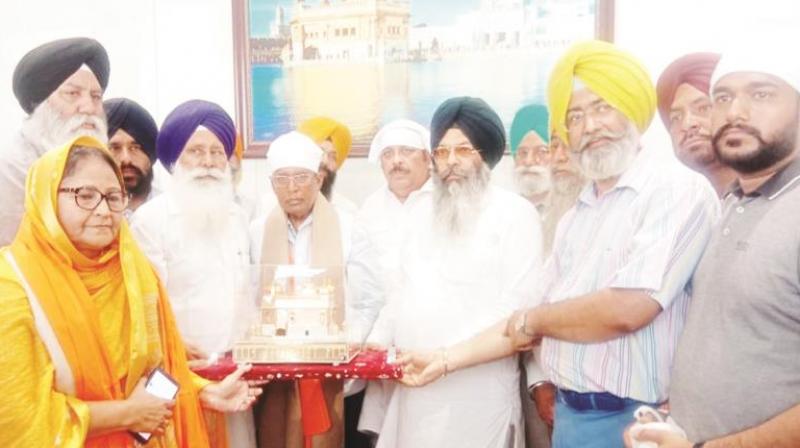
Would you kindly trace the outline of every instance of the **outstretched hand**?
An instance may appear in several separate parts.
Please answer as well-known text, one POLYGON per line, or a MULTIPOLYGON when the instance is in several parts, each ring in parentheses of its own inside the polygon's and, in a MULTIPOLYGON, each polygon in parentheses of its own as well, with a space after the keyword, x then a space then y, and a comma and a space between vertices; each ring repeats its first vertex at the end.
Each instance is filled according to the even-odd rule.
POLYGON ((445 372, 444 356, 442 351, 422 352, 415 352, 411 351, 401 353, 398 357, 398 363, 402 366, 403 376, 399 381, 406 386, 418 387, 426 385, 443 376, 445 372))
POLYGON ((244 364, 238 366, 234 372, 225 377, 222 381, 210 384, 202 389, 200 393, 200 398, 203 406, 209 409, 221 412, 238 412, 248 409, 262 392, 261 386, 267 383, 269 380, 247 381, 240 378, 253 367, 249 364, 244 364))

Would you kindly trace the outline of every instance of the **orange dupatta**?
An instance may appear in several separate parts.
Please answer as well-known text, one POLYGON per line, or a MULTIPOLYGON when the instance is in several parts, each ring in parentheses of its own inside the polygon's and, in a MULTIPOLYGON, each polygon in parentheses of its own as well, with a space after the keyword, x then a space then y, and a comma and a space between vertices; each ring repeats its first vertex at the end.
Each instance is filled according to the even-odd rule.
MULTIPOLYGON (((154 438, 148 446, 208 447, 209 442, 193 375, 188 368, 186 356, 165 291, 149 262, 136 245, 126 222, 122 221, 117 239, 99 259, 90 259, 79 252, 70 241, 60 225, 57 215, 57 194, 69 153, 75 145, 95 148, 107 153, 107 149, 94 138, 80 137, 57 149, 49 151, 31 166, 26 182, 25 213, 20 228, 10 248, 23 276, 38 299, 56 336, 74 378, 75 396, 84 401, 121 400, 129 396, 139 380, 160 364, 181 386, 173 414, 172 431, 167 430, 165 436, 154 438), (105 341, 96 304, 117 299, 122 308, 120 315, 128 319, 128 342, 125 366, 113 365, 108 345, 119 341, 105 341), (122 378, 115 377, 118 371, 125 372, 122 378)), ((105 447, 134 446, 133 438, 126 432, 117 432, 86 439, 86 447, 105 447)), ((122 175, 116 168, 116 173, 122 185, 122 175)))

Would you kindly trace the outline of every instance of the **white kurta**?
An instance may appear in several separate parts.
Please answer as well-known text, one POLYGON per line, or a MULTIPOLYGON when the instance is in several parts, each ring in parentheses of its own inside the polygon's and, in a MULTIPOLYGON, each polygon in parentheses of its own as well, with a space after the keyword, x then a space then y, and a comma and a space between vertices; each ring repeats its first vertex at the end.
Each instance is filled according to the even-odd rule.
MULTIPOLYGON (((364 227, 375 246, 379 261, 384 284, 389 283, 396 268, 397 255, 409 225, 414 225, 408 220, 413 216, 411 212, 416 204, 430 196, 432 191, 432 183, 429 179, 420 189, 413 192, 402 203, 389 189, 387 184, 383 186, 368 197, 364 202, 356 217, 356 222, 364 227)), ((383 381, 377 380, 369 382, 363 407, 370 411, 361 413, 358 427, 359 431, 377 434, 383 424, 386 409, 395 381, 383 381)))
POLYGON ((2 198, 2 207, 0 207, 0 247, 10 244, 16 234, 24 212, 25 183, 28 170, 32 163, 45 153, 45 149, 33 144, 30 139, 26 139, 21 130, 6 147, 0 149, 0 198, 2 198))
MULTIPOLYGON (((433 200, 421 201, 413 210, 416 226, 410 229, 401 249, 398 289, 391 292, 369 339, 383 345, 395 344, 399 349, 436 350, 468 339, 509 316, 515 310, 535 304, 534 292, 541 265, 541 234, 538 214, 532 205, 516 194, 491 186, 471 233, 445 244, 433 231, 433 200)), ((397 385, 390 399, 377 447, 413 447, 417 448, 450 446, 483 448, 521 447, 524 442, 519 393, 519 374, 517 356, 503 359, 455 372, 422 388, 410 388, 397 385)))
MULTIPOLYGON (((207 353, 220 353, 231 349, 233 344, 244 332, 247 322, 242 313, 249 309, 247 301, 255 299, 249 295, 250 260, 249 255, 249 242, 245 212, 233 200, 228 211, 229 221, 224 233, 215 241, 200 242, 185 233, 180 224, 181 213, 173 196, 168 192, 158 196, 139 207, 131 219, 131 228, 139 245, 156 269, 167 290, 180 332, 184 340, 207 353)), ((226 414, 229 446, 255 448, 255 433, 252 411, 226 414)))

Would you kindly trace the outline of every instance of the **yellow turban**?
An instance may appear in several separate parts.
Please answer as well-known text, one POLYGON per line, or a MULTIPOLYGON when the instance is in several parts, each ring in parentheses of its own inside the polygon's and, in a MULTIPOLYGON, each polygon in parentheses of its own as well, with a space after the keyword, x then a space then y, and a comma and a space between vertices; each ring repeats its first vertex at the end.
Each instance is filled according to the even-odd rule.
POLYGON ((565 124, 567 111, 573 90, 573 81, 576 76, 584 85, 626 116, 642 133, 647 129, 655 113, 657 102, 656 92, 650 77, 643 65, 633 56, 604 41, 593 40, 576 44, 569 48, 557 63, 551 74, 548 86, 548 101, 551 114, 551 127, 564 142, 568 142, 567 132, 565 124))
POLYGON ((348 128, 341 123, 326 117, 315 117, 305 121, 298 126, 298 131, 308 136, 315 141, 318 145, 322 144, 325 140, 331 140, 336 151, 336 159, 337 169, 343 164, 351 149, 352 137, 348 128))

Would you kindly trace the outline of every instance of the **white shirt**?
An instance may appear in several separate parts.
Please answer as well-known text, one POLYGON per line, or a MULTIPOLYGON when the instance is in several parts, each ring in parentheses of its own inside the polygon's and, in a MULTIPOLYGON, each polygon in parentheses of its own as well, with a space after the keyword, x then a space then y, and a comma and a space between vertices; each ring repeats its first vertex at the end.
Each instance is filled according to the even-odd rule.
POLYGON ((255 294, 250 298, 249 279, 250 275, 249 240, 247 233, 247 219, 240 207, 232 201, 228 210, 229 221, 223 234, 214 240, 203 240, 187 235, 180 224, 181 212, 173 196, 165 192, 138 208, 131 219, 131 228, 139 245, 156 269, 167 290, 178 325, 184 340, 208 353, 228 351, 246 329, 247 320, 242 315, 251 305, 248 300, 255 302, 255 294))
POLYGON ((404 202, 400 201, 394 193, 385 185, 370 195, 365 201, 355 218, 358 223, 364 226, 375 246, 380 261, 381 273, 386 277, 394 270, 393 265, 397 260, 397 256, 401 243, 404 238, 407 227, 415 223, 409 221, 409 216, 413 215, 411 211, 417 203, 432 195, 432 183, 429 179, 419 190, 411 192, 404 202))
MULTIPOLYGON (((392 193, 386 184, 371 194, 364 202, 356 217, 356 221, 364 226, 375 246, 380 263, 380 267, 384 285, 388 285, 396 268, 399 249, 409 225, 413 225, 413 209, 416 204, 431 196, 433 182, 429 179, 421 188, 410 193, 403 203, 392 193)), ((378 433, 383 423, 385 413, 394 383, 393 381, 372 381, 368 384, 363 406, 367 411, 361 413, 358 427, 359 431, 378 433)))
POLYGON ((25 191, 25 186, 27 174, 30 167, 47 150, 31 143, 30 139, 25 138, 23 131, 19 131, 10 144, 4 148, 0 148, 0 196, 2 200, 2 207, 0 207, 0 247, 10 244, 15 236, 24 213, 25 191))
MULTIPOLYGON (((431 351, 467 340, 509 316, 517 309, 535 305, 533 295, 541 264, 541 235, 538 213, 530 203, 516 194, 490 186, 475 221, 473 230, 467 235, 448 241, 437 235, 434 226, 433 198, 429 197, 415 206, 412 212, 416 226, 410 227, 401 249, 398 289, 391 292, 368 341, 384 345, 395 345, 402 349, 431 351)), ((451 446, 484 448, 522 446, 524 438, 521 415, 517 356, 513 356, 458 371, 421 388, 412 388, 396 385, 390 398, 377 447, 413 447, 418 448, 451 446)))
POLYGON ((645 148, 636 157, 632 165, 620 178, 614 187, 598 198, 593 184, 584 188, 576 204, 559 222, 551 256, 545 267, 544 300, 551 303, 567 300, 606 288, 637 289, 646 291, 663 309, 653 321, 636 332, 601 343, 583 344, 547 338, 543 340, 541 362, 549 377, 558 387, 583 392, 605 392, 650 403, 666 401, 673 354, 683 326, 690 297, 686 286, 708 241, 712 225, 719 215, 719 201, 707 180, 679 163, 671 154, 659 154, 656 148, 645 148))

